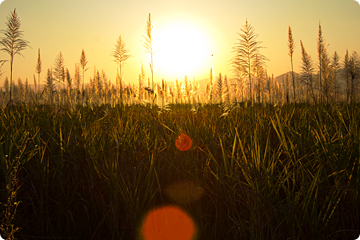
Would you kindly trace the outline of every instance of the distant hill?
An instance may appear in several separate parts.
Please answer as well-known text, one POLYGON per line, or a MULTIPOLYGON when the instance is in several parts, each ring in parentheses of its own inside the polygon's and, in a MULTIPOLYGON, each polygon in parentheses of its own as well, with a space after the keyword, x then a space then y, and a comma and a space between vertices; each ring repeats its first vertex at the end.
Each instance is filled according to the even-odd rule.
MULTIPOLYGON (((288 73, 284 73, 276 77, 273 77, 280 83, 284 83, 286 76, 286 75, 288 73)), ((294 71, 296 78, 299 78, 300 76, 300 74, 295 72, 294 71)), ((288 71, 289 75, 289 80, 291 81, 292 78, 291 77, 292 73, 291 75, 291 70, 289 73, 288 71)))
MULTIPOLYGON (((276 78, 276 79, 279 83, 283 83, 285 79, 285 77, 287 73, 285 73, 280 75, 274 78, 276 78)), ((344 75, 344 71, 346 70, 342 69, 339 69, 337 74, 337 78, 339 79, 343 77, 344 75)), ((312 76, 316 79, 318 76, 318 74, 315 74, 312 76)), ((300 74, 295 72, 295 75, 298 77, 300 77, 300 74)), ((288 73, 291 75, 291 72, 288 73)), ((300 80, 300 84, 302 84, 301 82, 300 80)), ((291 77, 290 78, 291 80, 291 77)))

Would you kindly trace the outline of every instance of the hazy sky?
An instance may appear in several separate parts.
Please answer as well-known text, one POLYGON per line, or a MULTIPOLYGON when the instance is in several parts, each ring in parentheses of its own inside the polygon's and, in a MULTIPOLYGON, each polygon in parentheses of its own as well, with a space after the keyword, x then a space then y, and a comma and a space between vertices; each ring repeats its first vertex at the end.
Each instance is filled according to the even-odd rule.
MULTIPOLYGON (((21 28, 24 32, 24 38, 29 41, 32 48, 22 52, 23 56, 16 56, 14 60, 13 78, 16 82, 19 76, 24 82, 26 78, 33 84, 38 48, 40 48, 43 67, 41 82, 45 79, 47 69, 53 67, 55 58, 61 50, 64 57, 66 66, 73 76, 75 64, 79 59, 83 48, 89 61, 88 65, 89 69, 85 74, 86 83, 93 76, 94 66, 100 71, 104 69, 108 77, 115 83, 117 65, 113 60, 111 53, 120 34, 132 56, 123 68, 123 78, 125 82, 136 82, 141 61, 143 63, 147 76, 150 77, 149 58, 143 46, 143 37, 147 19, 150 12, 154 22, 154 32, 153 36, 157 49, 154 62, 154 70, 155 82, 163 78, 168 81, 183 80, 185 73, 189 78, 202 79, 208 77, 211 65, 214 66, 216 74, 220 72, 231 77, 231 67, 228 62, 233 56, 232 49, 245 19, 254 27, 263 48, 260 52, 268 58, 267 67, 268 73, 277 76, 291 69, 287 45, 288 26, 291 26, 296 45, 294 56, 294 70, 298 72, 300 64, 300 38, 315 64, 317 61, 316 47, 319 21, 321 21, 324 38, 329 45, 327 50, 331 55, 337 50, 342 62, 346 50, 360 52, 360 4, 353 0, 226 0, 219 1, 211 0, 151 0, 96 0, 4 0, 0 6, 0 29, 5 29, 6 18, 15 8, 21 21, 21 28)), ((0 79, 0 87, 3 84, 5 77, 10 75, 10 66, 7 62, 3 67, 4 74, 0 79)), ((0 52, 0 59, 8 60, 9 56, 4 52, 0 52)), ((0 32, 0 38, 5 36, 0 32)))

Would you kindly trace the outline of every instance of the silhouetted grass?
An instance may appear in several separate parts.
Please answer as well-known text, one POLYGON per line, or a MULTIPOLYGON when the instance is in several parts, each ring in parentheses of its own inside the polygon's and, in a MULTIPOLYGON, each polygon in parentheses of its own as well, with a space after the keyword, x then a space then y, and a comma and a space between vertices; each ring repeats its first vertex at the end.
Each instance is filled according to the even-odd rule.
MULTIPOLYGON (((360 105, 317 106, 302 104, 291 104, 280 107, 258 105, 235 108, 225 117, 220 117, 222 110, 218 105, 200 105, 196 112, 191 111, 191 105, 170 105, 171 111, 158 112, 156 107, 137 105, 111 108, 107 106, 89 108, 81 107, 73 110, 55 109, 46 106, 26 107, 19 106, 0 111, 0 145, 3 153, 19 165, 16 177, 20 186, 15 201, 19 202, 13 225, 22 228, 14 235, 20 239, 136 239, 140 221, 151 208, 164 204, 173 203, 164 193, 164 189, 170 184, 180 180, 189 180, 197 184, 204 192, 198 201, 181 205, 198 224, 198 239, 355 239, 360 233, 359 165, 360 143, 359 133, 360 105), (192 138, 193 144, 190 150, 183 152, 176 149, 175 140, 181 133, 185 133, 192 138)), ((1 185, 7 184, 12 167, 5 167, 5 157, 1 155, 1 185)), ((3 190, 0 202, 5 203, 7 194, 3 190)))

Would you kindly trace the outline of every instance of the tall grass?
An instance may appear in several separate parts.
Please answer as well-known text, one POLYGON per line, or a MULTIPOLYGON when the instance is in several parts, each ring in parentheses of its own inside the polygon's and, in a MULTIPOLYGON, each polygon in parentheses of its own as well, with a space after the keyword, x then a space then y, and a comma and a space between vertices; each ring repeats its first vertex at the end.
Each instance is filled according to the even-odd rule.
MULTIPOLYGON (((170 106, 171 111, 159 111, 154 107, 139 105, 109 107, 105 105, 91 108, 82 107, 66 110, 56 110, 47 106, 25 107, 19 106, 0 111, 1 185, 9 184, 9 177, 18 181, 18 188, 10 188, 16 195, 8 201, 18 203, 12 224, 20 229, 13 234, 19 239, 59 238, 68 239, 137 239, 140 222, 147 212, 157 206, 174 202, 164 194, 167 186, 183 180, 190 181, 202 189, 202 197, 195 202, 181 204, 198 225, 198 239, 355 239, 360 233, 359 164, 360 142, 359 135, 360 105, 317 106, 302 104, 291 104, 280 107, 257 105, 250 107, 241 106, 230 111, 226 117, 220 117, 222 110, 218 105, 199 105, 196 111, 191 111, 191 105, 181 104, 170 106), (175 140, 182 132, 192 137, 193 145, 190 150, 183 152, 176 149, 175 140)), ((0 200, 3 204, 8 198, 6 191, 2 191, 0 200)))

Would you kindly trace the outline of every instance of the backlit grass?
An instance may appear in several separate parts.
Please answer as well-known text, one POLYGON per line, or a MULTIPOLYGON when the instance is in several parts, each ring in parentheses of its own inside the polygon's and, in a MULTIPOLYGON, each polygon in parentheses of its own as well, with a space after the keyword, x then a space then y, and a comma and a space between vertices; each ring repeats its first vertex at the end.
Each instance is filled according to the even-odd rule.
POLYGON ((360 234, 359 161, 360 139, 359 135, 360 105, 348 105, 320 106, 291 104, 277 107, 259 105, 235 108, 225 117, 221 117, 222 109, 217 105, 203 105, 194 113, 189 105, 170 105, 171 111, 163 111, 159 114, 158 109, 137 105, 111 108, 107 106, 59 110, 45 106, 27 107, 16 106, 10 109, 0 109, 0 180, 3 187, 10 183, 10 177, 17 180, 16 198, 11 199, 4 187, 1 193, 2 212, 6 210, 4 203, 19 202, 12 225, 21 228, 13 235, 20 239, 60 238, 67 239, 136 239, 139 225, 149 211, 160 206, 177 205, 187 212, 198 228, 196 236, 200 239, 354 239, 360 234), (169 189, 173 186, 183 186, 184 182, 190 184, 195 200, 190 201, 180 194, 181 200, 176 201, 177 192, 169 189), (183 132, 192 139, 191 149, 181 152, 175 144, 177 139, 183 132))

